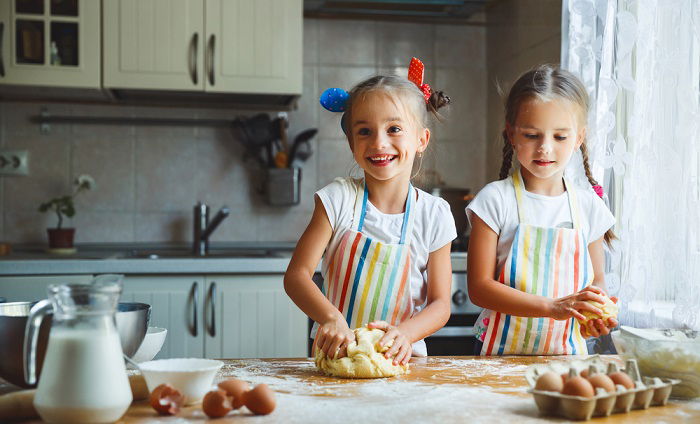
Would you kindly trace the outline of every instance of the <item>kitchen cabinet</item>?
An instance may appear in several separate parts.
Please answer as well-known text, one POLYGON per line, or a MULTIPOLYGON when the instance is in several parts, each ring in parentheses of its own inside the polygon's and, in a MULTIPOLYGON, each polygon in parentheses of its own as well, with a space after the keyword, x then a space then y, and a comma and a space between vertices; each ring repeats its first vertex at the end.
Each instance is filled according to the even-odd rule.
POLYGON ((302 0, 174 0, 169 2, 147 0, 105 0, 104 5, 104 87, 112 89, 164 89, 229 93, 300 94, 302 90, 302 0))
POLYGON ((150 326, 166 328, 168 331, 164 345, 157 357, 161 358, 180 357, 202 357, 204 352, 204 340, 202 316, 202 299, 204 280, 202 276, 188 276, 174 275, 170 276, 130 275, 124 278, 123 290, 121 300, 151 304, 151 313, 150 326))
POLYGON ((7 302, 31 301, 38 301, 47 298, 47 289, 50 284, 88 284, 92 279, 93 275, 43 275, 41 276, 6 276, 0 277, 0 297, 5 297, 7 302))
POLYGON ((308 334, 307 319, 286 294, 283 285, 283 275, 259 275, 213 276, 206 276, 205 311, 205 356, 211 358, 252 358, 297 357, 306 356, 308 334))
POLYGON ((101 2, 82 0, 2 0, 0 6, 0 84, 87 88, 101 88, 101 63, 100 54, 101 32, 101 2))

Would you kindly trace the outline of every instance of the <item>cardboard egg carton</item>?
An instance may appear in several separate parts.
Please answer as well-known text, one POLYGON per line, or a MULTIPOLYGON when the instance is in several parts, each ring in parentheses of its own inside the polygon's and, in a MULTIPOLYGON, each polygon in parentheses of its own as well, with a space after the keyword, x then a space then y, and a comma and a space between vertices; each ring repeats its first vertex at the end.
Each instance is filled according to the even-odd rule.
POLYGON ((614 413, 626 413, 634 409, 646 409, 652 406, 659 406, 667 403, 673 385, 678 384, 681 380, 642 377, 639 372, 636 361, 632 359, 627 360, 624 371, 634 382, 634 388, 628 389, 618 384, 615 392, 609 393, 598 387, 593 397, 572 396, 556 392, 538 390, 534 388, 538 377, 546 372, 553 372, 558 375, 566 373, 570 376, 579 375, 583 370, 588 370, 589 375, 600 373, 610 374, 618 371, 617 365, 613 363, 605 364, 597 355, 585 360, 577 360, 569 362, 553 362, 549 364, 540 364, 529 367, 525 374, 530 388, 527 392, 532 393, 541 415, 559 416, 572 420, 587 420, 594 416, 608 416, 614 413))

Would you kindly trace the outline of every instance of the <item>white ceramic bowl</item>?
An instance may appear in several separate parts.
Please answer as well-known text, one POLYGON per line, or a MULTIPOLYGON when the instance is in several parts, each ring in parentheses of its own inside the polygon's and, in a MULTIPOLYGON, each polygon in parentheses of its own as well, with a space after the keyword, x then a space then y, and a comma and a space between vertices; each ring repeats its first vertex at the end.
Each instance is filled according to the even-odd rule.
POLYGON ((167 329, 158 327, 149 327, 142 343, 132 358, 133 361, 138 363, 150 361, 156 356, 163 346, 167 333, 167 329))
POLYGON ((176 358, 170 359, 157 360, 140 363, 139 367, 146 381, 150 393, 159 385, 165 383, 169 384, 182 393, 185 397, 185 404, 189 405, 200 401, 211 388, 215 375, 223 365, 223 361, 195 358, 176 358))

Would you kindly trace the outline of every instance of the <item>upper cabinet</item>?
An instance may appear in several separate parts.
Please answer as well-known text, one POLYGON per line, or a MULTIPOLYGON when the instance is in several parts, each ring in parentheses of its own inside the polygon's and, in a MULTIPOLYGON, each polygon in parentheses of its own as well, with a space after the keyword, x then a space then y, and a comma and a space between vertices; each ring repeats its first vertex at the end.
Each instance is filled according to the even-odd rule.
POLYGON ((95 0, 1 0, 0 8, 0 83, 7 84, 88 88, 100 88, 100 42, 101 38, 100 23, 100 2, 95 0))
POLYGON ((302 0, 104 0, 104 84, 106 88, 151 90, 160 89, 250 94, 254 93, 277 94, 300 94, 302 90, 302 0))

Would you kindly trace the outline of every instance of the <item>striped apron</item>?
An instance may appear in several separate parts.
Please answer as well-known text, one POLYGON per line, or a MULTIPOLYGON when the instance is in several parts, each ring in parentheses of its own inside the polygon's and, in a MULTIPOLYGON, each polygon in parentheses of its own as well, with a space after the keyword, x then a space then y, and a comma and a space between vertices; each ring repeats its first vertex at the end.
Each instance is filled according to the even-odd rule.
MULTIPOLYGON (((510 252, 498 277, 498 281, 525 292, 551 298, 557 298, 575 293, 589 285, 593 279, 593 268, 588 252, 587 243, 580 229, 580 212, 575 188, 565 178, 573 228, 539 227, 527 224, 523 202, 524 187, 520 171, 512 174, 519 217, 519 223, 510 252)), ((483 311, 490 315, 482 322, 488 324, 483 339, 482 355, 524 354, 531 355, 587 354, 586 344, 579 330, 577 319, 557 320, 546 318, 517 317, 494 311, 483 311)))
POLYGON ((350 329, 354 329, 376 320, 388 321, 393 326, 411 317, 413 309, 413 303, 410 291, 410 237, 413 225, 415 193, 410 183, 403 220, 399 244, 387 244, 367 237, 362 232, 368 199, 368 190, 363 180, 363 190, 358 190, 351 227, 344 230, 339 243, 331 258, 330 264, 324 277, 323 293, 343 313, 350 329))

